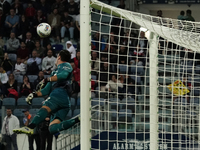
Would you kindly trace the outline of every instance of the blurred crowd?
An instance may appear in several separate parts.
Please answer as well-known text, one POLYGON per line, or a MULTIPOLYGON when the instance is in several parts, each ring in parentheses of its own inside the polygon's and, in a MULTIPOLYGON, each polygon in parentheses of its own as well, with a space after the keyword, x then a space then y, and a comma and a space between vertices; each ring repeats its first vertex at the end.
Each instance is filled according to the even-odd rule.
MULTIPOLYGON (((1 76, 0 79, 0 95, 1 99, 8 97, 15 97, 16 99, 19 97, 26 96, 35 89, 36 85, 46 76, 50 75, 52 70, 55 69, 56 56, 60 49, 65 49, 71 52, 72 56, 72 66, 74 63, 74 75, 73 80, 77 85, 80 80, 80 70, 78 73, 78 68, 80 68, 80 52, 73 43, 79 43, 80 33, 80 28, 79 1, 71 0, 36 0, 32 1, 28 0, 0 0, 0 71, 1 76), (47 23, 51 25, 52 31, 50 36, 46 38, 41 38, 37 35, 36 28, 41 23, 47 23), (34 80, 29 78, 34 76, 38 76, 34 80)), ((80 87, 74 86, 74 90, 77 94, 80 90, 80 87)))

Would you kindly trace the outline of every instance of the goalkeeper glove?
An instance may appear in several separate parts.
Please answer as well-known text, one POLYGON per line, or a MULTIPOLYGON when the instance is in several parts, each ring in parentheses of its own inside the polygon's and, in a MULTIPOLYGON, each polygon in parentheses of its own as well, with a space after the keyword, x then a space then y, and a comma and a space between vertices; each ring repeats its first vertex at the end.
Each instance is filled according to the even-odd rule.
POLYGON ((44 79, 38 83, 37 87, 36 85, 36 89, 37 93, 39 90, 40 92, 42 88, 44 88, 49 81, 49 78, 46 78, 44 79))
POLYGON ((32 100, 34 97, 38 97, 37 96, 36 92, 32 92, 34 93, 30 93, 27 97, 26 100, 27 104, 31 105, 32 104, 32 100))
POLYGON ((44 84, 46 85, 47 83, 51 81, 50 78, 50 77, 43 79, 44 84))

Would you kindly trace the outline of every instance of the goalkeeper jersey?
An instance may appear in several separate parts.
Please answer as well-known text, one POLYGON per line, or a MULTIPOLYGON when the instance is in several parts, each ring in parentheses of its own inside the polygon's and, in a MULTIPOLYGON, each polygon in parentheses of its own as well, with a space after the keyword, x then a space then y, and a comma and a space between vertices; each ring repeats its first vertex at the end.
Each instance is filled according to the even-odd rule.
POLYGON ((46 87, 42 89, 41 92, 43 96, 46 95, 50 94, 50 92, 57 88, 63 88, 67 90, 68 92, 69 88, 68 90, 70 83, 71 85, 72 72, 73 70, 70 64, 71 63, 62 63, 61 65, 60 63, 54 71, 53 70, 50 76, 51 77, 56 75, 57 77, 57 81, 55 82, 47 82, 49 83, 45 86, 46 87))

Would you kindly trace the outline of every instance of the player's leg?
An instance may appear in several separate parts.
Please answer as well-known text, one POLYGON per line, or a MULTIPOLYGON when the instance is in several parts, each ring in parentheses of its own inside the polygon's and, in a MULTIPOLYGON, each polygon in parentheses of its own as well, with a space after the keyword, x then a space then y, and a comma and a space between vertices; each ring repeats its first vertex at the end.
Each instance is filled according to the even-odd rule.
POLYGON ((21 133, 30 134, 30 135, 33 134, 34 130, 35 127, 43 121, 44 121, 44 120, 52 110, 50 106, 46 105, 44 105, 37 113, 34 117, 30 124, 27 126, 25 126, 21 128, 17 129, 13 129, 13 132, 19 134, 21 133))
POLYGON ((52 109, 52 108, 48 103, 47 101, 47 103, 42 106, 42 107, 37 113, 34 117, 29 126, 28 127, 32 129, 33 129, 45 119, 51 111, 52 109))
POLYGON ((26 126, 18 129, 14 129, 13 132, 18 134, 21 133, 29 134, 33 134, 33 129, 39 124, 47 117, 49 113, 53 111, 58 110, 59 106, 55 103, 53 102, 57 100, 53 97, 49 97, 45 102, 41 108, 34 117, 30 124, 29 124, 27 128, 26 126))
MULTIPOLYGON (((34 134, 33 133, 33 129, 40 123, 45 119, 50 112, 54 113, 54 112, 58 111, 63 108, 68 108, 70 106, 69 102, 69 98, 65 90, 63 89, 55 89, 50 95, 45 102, 42 107, 35 116, 28 127, 23 127, 18 129, 14 129, 13 132, 18 133, 34 134)), ((66 115, 68 112, 65 114, 66 115)))
MULTIPOLYGON (((66 108, 69 106, 69 98, 68 96, 63 89, 58 89, 53 91, 44 103, 42 107, 39 111, 35 116, 32 121, 28 127, 32 129, 34 128, 45 119, 50 112, 55 113, 57 111, 59 111, 59 109, 66 108)), ((65 113, 66 114, 69 112, 65 113)))
POLYGON ((80 122, 79 118, 77 117, 74 119, 66 120, 61 122, 59 119, 55 119, 54 122, 53 120, 49 127, 49 130, 51 134, 54 134, 61 131, 69 129, 71 127, 77 123, 80 122))
POLYGON ((70 109, 68 108, 64 109, 62 109, 55 113, 54 116, 53 120, 50 124, 49 126, 49 130, 51 134, 54 134, 60 131, 65 130, 71 127, 75 124, 79 122, 80 122, 79 117, 77 117, 73 119, 68 120, 64 120, 70 109))

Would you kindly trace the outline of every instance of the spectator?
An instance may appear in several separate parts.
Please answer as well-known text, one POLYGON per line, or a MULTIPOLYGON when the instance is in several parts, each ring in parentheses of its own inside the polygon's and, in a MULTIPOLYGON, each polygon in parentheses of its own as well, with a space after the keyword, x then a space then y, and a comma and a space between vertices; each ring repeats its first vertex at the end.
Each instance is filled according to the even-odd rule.
POLYGON ((107 0, 109 5, 111 4, 111 0, 107 0))
POLYGON ((162 10, 158 10, 157 12, 157 16, 162 18, 163 17, 162 14, 162 10))
POLYGON ((53 55, 53 51, 52 50, 48 50, 47 55, 42 61, 42 70, 46 75, 50 75, 51 73, 56 67, 55 65, 56 59, 53 55))
POLYGON ((124 0, 120 0, 120 4, 116 7, 123 9, 125 9, 125 5, 124 0))
POLYGON ((97 52, 93 51, 92 50, 92 55, 91 62, 92 60, 91 65, 92 73, 90 74, 95 75, 97 75, 97 71, 99 71, 99 64, 100 66, 99 62, 99 58, 97 56, 97 52))
POLYGON ((107 40, 107 43, 109 44, 107 44, 105 49, 103 50, 106 51, 112 51, 113 49, 117 49, 117 45, 118 41, 117 35, 116 37, 115 35, 112 31, 110 34, 110 39, 107 40), (110 44, 110 48, 109 46, 110 44))
POLYGON ((124 26, 124 19, 115 17, 112 18, 111 28, 111 32, 112 32, 116 35, 124 36, 124 29, 120 27, 124 26))
POLYGON ((15 70, 13 72, 14 75, 24 75, 26 72, 26 66, 23 61, 23 58, 22 60, 19 56, 17 59, 17 61, 15 65, 15 70))
POLYGON ((48 13, 49 15, 51 11, 50 7, 49 0, 48 1, 48 2, 45 0, 40 0, 40 2, 37 7, 37 10, 41 10, 46 17, 48 13))
POLYGON ((96 84, 95 80, 91 79, 91 90, 92 94, 91 92, 91 97, 95 97, 94 91, 96 86, 96 84))
POLYGON ((112 76, 111 74, 111 78, 106 85, 105 89, 106 87, 106 91, 107 90, 112 93, 109 93, 109 97, 114 97, 118 96, 116 95, 118 91, 119 86, 121 88, 123 88, 123 84, 120 82, 121 81, 117 79, 117 75, 113 74, 112 76))
POLYGON ((0 53, 0 58, 2 56, 4 47, 5 44, 3 39, 1 38, 3 38, 1 34, 0 35, 0 50, 1 48, 0 53))
POLYGON ((18 99, 18 92, 16 91, 18 91, 17 87, 18 83, 17 80, 15 80, 14 74, 11 73, 9 76, 9 79, 5 86, 6 86, 6 88, 8 92, 8 97, 13 97, 17 99, 18 99))
POLYGON ((26 37, 24 41, 26 45, 27 48, 32 52, 35 47, 34 41, 33 41, 32 37, 32 33, 31 32, 27 32, 26 35, 26 37))
POLYGON ((1 93, 0 99, 2 99, 7 95, 6 92, 7 94, 6 86, 5 86, 8 80, 8 77, 4 69, 2 69, 4 68, 0 66, 0 91, 1 89, 0 95, 1 93))
POLYGON ((68 8, 67 8, 70 16, 72 16, 73 20, 76 20, 76 15, 77 15, 79 10, 78 9, 78 4, 73 1, 75 0, 70 0, 68 6, 68 8))
POLYGON ((3 10, 0 6, 0 31, 1 35, 6 36, 4 35, 5 33, 5 27, 4 29, 5 25, 5 21, 6 17, 4 13, 3 14, 3 10))
POLYGON ((71 89, 72 90, 70 95, 72 95, 70 96, 76 99, 77 99, 78 95, 78 94, 80 91, 80 87, 78 82, 76 81, 75 80, 74 76, 72 76, 72 80, 71 89))
POLYGON ((134 56, 130 63, 133 65, 144 65, 146 60, 145 59, 145 55, 146 57, 148 50, 147 52, 148 48, 148 41, 146 37, 145 36, 145 32, 141 31, 140 34, 140 36, 137 42, 136 43, 136 49, 134 49, 133 56, 134 56))
POLYGON ((66 31, 68 32, 66 33, 69 33, 70 38, 71 42, 74 38, 74 31, 73 18, 70 16, 69 16, 67 11, 65 11, 63 16, 61 18, 61 26, 62 24, 61 31, 61 38, 62 40, 60 41, 64 43, 64 39, 66 31))
POLYGON ((186 17, 185 16, 184 17, 185 13, 184 11, 181 11, 179 16, 176 18, 179 20, 185 20, 186 17))
POLYGON ((35 8, 34 8, 32 3, 30 2, 29 1, 28 6, 25 11, 25 15, 30 22, 33 22, 33 19, 36 13, 36 12, 35 8))
POLYGON ((56 9, 54 8, 58 9, 59 14, 61 14, 66 10, 66 6, 68 5, 64 5, 64 3, 60 0, 56 0, 56 1, 52 6, 52 10, 56 9))
POLYGON ((5 0, 0 0, 0 7, 2 8, 5 15, 8 15, 10 8, 10 4, 5 0))
POLYGON ((4 58, 3 49, 3 48, 0 47, 0 61, 1 63, 4 58))
POLYGON ((148 46, 148 40, 145 36, 145 32, 141 31, 140 34, 140 36, 136 42, 136 47, 139 47, 140 50, 139 53, 144 54, 145 57, 147 52, 148 46))
MULTIPOLYGON (((136 91, 135 82, 135 81, 129 77, 128 80, 127 84, 128 83, 127 87, 128 85, 127 96, 135 99, 136 99, 135 95, 137 91, 137 95, 138 94, 140 94, 138 92, 141 92, 141 88, 140 85, 136 91)), ((124 93, 126 93, 125 91, 124 93)))
POLYGON ((107 84, 108 80, 108 74, 112 72, 111 67, 109 70, 108 65, 108 63, 106 62, 104 62, 103 65, 100 70, 101 70, 99 74, 99 78, 100 84, 102 90, 105 91, 105 85, 107 84))
POLYGON ((19 40, 15 37, 15 33, 13 32, 12 32, 10 34, 10 39, 7 40, 7 52, 12 53, 16 53, 17 49, 19 48, 20 44, 19 40))
POLYGON ((109 70, 108 66, 108 62, 104 62, 102 67, 101 68, 97 78, 98 80, 98 85, 100 88, 99 90, 101 91, 100 96, 102 98, 106 98, 108 97, 107 92, 105 94, 106 88, 106 83, 107 85, 109 78, 109 74, 112 72, 111 67, 109 70))
POLYGON ((47 44, 46 48, 47 52, 48 50, 52 50, 52 46, 49 42, 49 44, 47 44))
POLYGON ((36 87, 39 83, 41 81, 44 79, 44 72, 43 71, 39 71, 38 76, 38 77, 34 82, 34 89, 36 89, 36 87))
POLYGON ((23 78, 23 82, 20 87, 20 97, 23 96, 28 96, 33 90, 33 85, 31 84, 27 75, 24 75, 23 78))
POLYGON ((44 54, 45 50, 42 46, 41 48, 40 42, 41 41, 37 40, 35 42, 35 49, 34 49, 37 53, 37 57, 42 58, 44 57, 44 54))
MULTIPOLYGON (((42 47, 46 48, 49 43, 51 43, 50 39, 48 38, 50 37, 45 37, 47 38, 40 38, 40 43, 42 47)), ((46 54, 46 49, 44 53, 46 54)))
MULTIPOLYGON (((119 55, 118 57, 118 52, 116 48, 118 47, 115 48, 111 50, 113 51, 110 51, 110 55, 108 55, 109 57, 109 61, 110 63, 114 63, 114 64, 118 63, 118 59, 119 55)), ((116 66, 116 65, 115 64, 115 66, 116 66)))
POLYGON ((138 48, 134 50, 132 60, 130 61, 130 65, 134 65, 143 66, 144 65, 145 57, 142 56, 144 56, 144 52, 143 54, 142 50, 140 50, 140 47, 136 47, 138 48))
POLYGON ((6 149, 8 150, 12 150, 12 145, 14 149, 14 150, 18 150, 17 141, 17 134, 15 133, 13 133, 13 129, 19 128, 20 124, 19 126, 19 121, 17 117, 12 114, 12 110, 9 108, 7 108, 6 111, 7 116, 4 119, 2 125, 1 134, 3 135, 3 139, 2 141, 6 143, 6 149))
POLYGON ((13 65, 10 59, 9 58, 7 53, 4 53, 4 58, 1 64, 2 67, 6 69, 5 70, 8 75, 12 72, 13 66, 13 65))
MULTIPOLYGON (((48 43, 45 48, 45 54, 47 54, 48 50, 52 50, 53 48, 51 44, 52 43, 48 43)), ((53 55, 54 55, 54 54, 53 53, 53 55)))
POLYGON ((122 64, 127 64, 127 50, 125 46, 121 45, 120 47, 119 54, 119 63, 122 64))
POLYGON ((101 60, 103 61, 107 61, 108 59, 108 53, 107 55, 108 52, 112 53, 116 53, 117 47, 117 43, 118 39, 117 38, 114 34, 112 31, 110 34, 110 39, 107 40, 107 44, 104 50, 102 51, 105 53, 101 54, 101 60))
MULTIPOLYGON (((80 15, 81 14, 77 14, 75 20, 75 27, 76 27, 74 31, 74 35, 76 40, 79 40, 80 36, 80 15)), ((80 9, 79 12, 80 13, 80 9)))
POLYGON ((99 32, 96 32, 94 35, 94 37, 92 41, 92 45, 95 47, 92 48, 93 50, 102 51, 105 49, 105 43, 104 45, 105 41, 103 38, 104 37, 101 37, 99 32))
POLYGON ((38 36, 36 30, 37 30, 37 26, 41 23, 47 22, 47 20, 46 16, 44 16, 42 11, 41 10, 37 10, 37 13, 34 19, 33 20, 33 26, 31 32, 32 30, 33 36, 37 37, 38 36))
POLYGON ((42 62, 41 58, 37 57, 37 51, 34 50, 32 53, 32 57, 30 57, 27 61, 27 74, 30 75, 34 75, 38 74, 39 71, 41 66, 41 60, 42 62))
POLYGON ((75 66, 74 62, 72 62, 70 63, 73 69, 73 71, 74 81, 78 82, 79 86, 80 84, 80 69, 75 66))
POLYGON ((5 0, 11 5, 13 0, 5 0))
POLYGON ((44 121, 43 122, 39 124, 39 128, 40 142, 40 150, 45 150, 46 146, 47 148, 47 150, 52 150, 52 145, 53 137, 52 133, 51 135, 49 131, 50 117, 46 117, 44 121), (47 147, 46 145, 47 142, 47 147))
POLYGON ((129 46, 130 50, 129 48, 129 53, 131 51, 133 46, 134 46, 135 42, 135 40, 134 35, 131 35, 131 33, 128 29, 128 31, 126 31, 125 36, 126 37, 122 39, 121 42, 123 45, 128 46, 129 46))
POLYGON ((0 68, 0 84, 6 84, 8 80, 8 77, 3 67, 1 65, 0 68))
POLYGON ((5 26, 8 31, 11 31, 15 33, 16 34, 17 33, 17 29, 19 21, 19 16, 15 14, 15 13, 14 9, 10 9, 10 15, 7 16, 5 22, 5 26))
POLYGON ((20 47, 17 51, 17 57, 19 57, 24 60, 25 65, 26 64, 29 57, 30 53, 29 49, 27 48, 25 42, 21 42, 21 46, 20 47))
POLYGON ((21 16, 24 12, 23 6, 20 2, 19 0, 15 0, 15 1, 11 6, 11 8, 15 10, 16 14, 17 15, 21 16))
MULTIPOLYGON (((30 150, 34 150, 33 145, 35 139, 36 146, 36 149, 39 150, 40 150, 40 137, 37 131, 37 130, 37 129, 33 131, 35 131, 33 135, 28 135, 29 149, 30 150)), ((24 114, 23 122, 25 126, 28 126, 32 120, 34 116, 35 115, 30 114, 28 109, 25 109, 22 111, 24 114)))
POLYGON ((26 33, 30 28, 30 22, 26 19, 25 15, 22 15, 20 20, 19 23, 19 35, 21 36, 18 36, 22 39, 24 39, 26 37, 26 33))
POLYGON ((28 2, 31 0, 20 0, 21 4, 22 3, 24 11, 28 6, 28 2))
POLYGON ((195 22, 195 20, 192 16, 191 13, 192 15, 192 11, 188 9, 186 12, 186 15, 185 20, 187 21, 191 21, 195 22))
POLYGON ((129 77, 128 76, 124 79, 122 75, 120 75, 120 77, 119 77, 122 84, 123 82, 123 89, 122 87, 118 87, 118 90, 120 99, 126 98, 130 97, 128 98, 132 98, 136 99, 135 95, 136 91, 138 95, 140 91, 141 93, 141 88, 139 87, 137 87, 137 91, 135 85, 135 81, 129 77))
POLYGON ((66 44, 66 48, 71 54, 71 59, 72 59, 76 57, 76 51, 71 41, 67 41, 66 44))
POLYGON ((77 51, 76 53, 76 57, 73 58, 73 60, 75 64, 76 67, 80 69, 80 51, 77 51))
POLYGON ((60 41, 60 36, 59 38, 60 32, 60 26, 61 22, 60 21, 61 17, 58 13, 58 9, 54 8, 53 12, 48 16, 48 22, 51 26, 52 32, 51 32, 53 36, 55 36, 58 41, 60 41))

